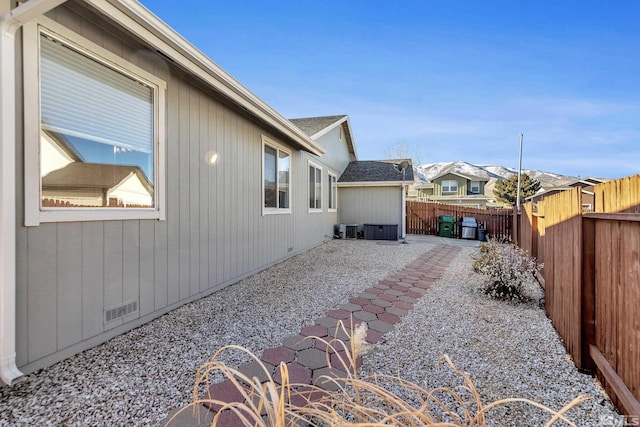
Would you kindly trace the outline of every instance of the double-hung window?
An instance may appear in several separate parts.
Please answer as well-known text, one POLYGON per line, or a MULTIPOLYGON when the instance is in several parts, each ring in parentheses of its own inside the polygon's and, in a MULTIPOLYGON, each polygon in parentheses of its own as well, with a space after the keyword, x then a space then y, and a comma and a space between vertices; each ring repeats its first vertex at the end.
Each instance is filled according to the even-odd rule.
POLYGON ((473 194, 479 194, 480 192, 480 182, 478 181, 471 181, 470 184, 470 192, 473 194))
POLYGON ((263 214, 278 213, 290 213, 290 184, 291 156, 290 152, 281 147, 269 138, 263 136, 263 214))
POLYGON ((310 162, 308 167, 309 173, 309 193, 309 212, 320 212, 322 209, 322 169, 318 166, 310 162))
POLYGON ((28 153, 40 153, 34 156, 25 156, 25 223, 30 226, 49 221, 69 221, 107 219, 164 219, 162 206, 163 156, 164 101, 165 83, 160 79, 61 26, 42 18, 44 24, 29 24, 25 29, 25 139, 28 153), (38 109, 30 112, 31 105, 38 109))
POLYGON ((328 211, 337 211, 337 176, 329 171, 328 173, 328 187, 329 189, 328 194, 329 198, 328 203, 328 211))
POLYGON ((442 183, 442 192, 443 194, 448 193, 457 193, 458 189, 458 181, 456 180, 443 180, 442 183))

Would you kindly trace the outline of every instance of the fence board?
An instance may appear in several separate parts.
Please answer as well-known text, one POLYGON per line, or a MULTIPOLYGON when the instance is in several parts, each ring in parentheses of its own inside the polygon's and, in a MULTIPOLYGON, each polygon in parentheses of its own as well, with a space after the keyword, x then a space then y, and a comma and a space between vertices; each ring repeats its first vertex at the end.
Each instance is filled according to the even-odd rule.
POLYGON ((565 342, 567 349, 578 365, 582 359, 581 324, 581 283, 582 245, 581 190, 577 188, 548 197, 540 203, 544 204, 545 220, 545 266, 543 270, 543 276, 545 280, 545 299, 546 309, 556 329, 565 342))
POLYGON ((514 216, 514 220, 521 231, 519 243, 525 250, 536 247, 538 261, 546 264, 543 272, 545 287, 546 310, 577 366, 591 368, 597 365, 598 377, 616 405, 626 414, 638 416, 640 391, 640 288, 640 174, 595 186, 595 213, 581 214, 581 190, 569 190, 547 198, 538 203, 538 212, 529 218, 526 206, 520 217, 514 216))
MULTIPOLYGON (((489 236, 503 240, 511 240, 511 233, 512 209, 489 210, 427 202, 406 201, 406 208, 407 215, 406 222, 407 225, 406 230, 408 234, 418 234, 437 235, 439 218, 442 215, 450 215, 455 217, 458 222, 463 217, 475 217, 479 224, 483 224, 489 236)), ((460 231, 458 226, 454 226, 454 236, 459 237, 460 231)))
POLYGON ((605 182, 594 187, 595 201, 594 212, 601 213, 614 213, 619 212, 636 213, 640 213, 640 205, 639 201, 640 195, 640 175, 635 175, 614 181, 605 182))

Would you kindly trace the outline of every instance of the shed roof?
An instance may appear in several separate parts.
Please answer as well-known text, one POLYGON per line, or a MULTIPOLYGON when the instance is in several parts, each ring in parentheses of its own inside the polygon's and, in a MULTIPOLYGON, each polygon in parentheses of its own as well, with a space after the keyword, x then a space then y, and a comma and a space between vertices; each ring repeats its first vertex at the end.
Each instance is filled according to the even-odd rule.
POLYGON ((342 183, 349 182, 398 182, 403 181, 403 176, 402 171, 398 168, 398 164, 404 160, 408 161, 409 165, 404 174, 404 182, 412 182, 414 179, 412 163, 410 159, 397 159, 395 160, 369 161, 353 161, 349 163, 338 181, 342 183))

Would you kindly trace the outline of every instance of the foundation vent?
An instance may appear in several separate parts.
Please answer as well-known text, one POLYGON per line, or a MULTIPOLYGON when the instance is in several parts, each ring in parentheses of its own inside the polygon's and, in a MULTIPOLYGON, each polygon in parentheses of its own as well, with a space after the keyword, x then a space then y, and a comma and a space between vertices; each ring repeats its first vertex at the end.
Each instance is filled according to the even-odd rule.
POLYGON ((138 311, 138 300, 134 301, 128 302, 123 305, 105 310, 105 322, 107 323, 117 319, 123 317, 127 316, 138 311))

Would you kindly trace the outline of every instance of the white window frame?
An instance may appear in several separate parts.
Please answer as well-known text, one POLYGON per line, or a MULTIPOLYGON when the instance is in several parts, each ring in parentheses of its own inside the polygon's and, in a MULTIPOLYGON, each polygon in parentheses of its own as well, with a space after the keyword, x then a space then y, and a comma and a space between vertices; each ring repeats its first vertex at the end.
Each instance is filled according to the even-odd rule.
POLYGON ((480 194, 480 181, 470 181, 470 193, 475 194, 480 194), (474 191, 474 183, 475 183, 477 187, 477 191, 474 191))
MULTIPOLYGON (((319 165, 311 161, 308 161, 307 172, 306 176, 308 184, 307 199, 307 205, 309 213, 318 213, 323 212, 324 201, 323 192, 324 194, 323 175, 323 168, 319 165), (313 208, 309 205, 311 193, 311 184, 309 181, 309 177, 310 167, 320 171, 320 208, 313 208)), ((314 189, 315 192, 315 186, 314 189)))
POLYGON ((261 172, 260 179, 262 215, 283 214, 291 214, 292 196, 292 178, 293 160, 292 151, 268 137, 262 134, 261 157, 261 172), (265 146, 268 146, 276 150, 276 192, 279 185, 278 179, 277 160, 279 158, 280 152, 286 153, 289 157, 289 186, 288 190, 289 200, 289 207, 285 208, 275 207, 265 207, 264 175, 265 171, 264 167, 265 153, 265 146))
POLYGON ((166 220, 165 160, 166 96, 166 82, 52 20, 45 17, 41 17, 23 26, 24 121, 25 152, 30 154, 24 156, 25 200, 25 226, 37 226, 41 223, 53 222, 146 219, 166 220), (40 54, 40 33, 43 32, 107 67, 143 83, 153 90, 154 138, 153 142, 154 158, 154 206, 149 208, 94 208, 86 207, 64 208, 41 207, 40 142, 41 133, 39 72, 40 54))
POLYGON ((442 184, 442 193, 445 194, 445 193, 450 194, 457 194, 458 190, 459 184, 457 180, 443 180, 441 186, 442 184), (451 190, 451 183, 455 183, 455 190, 451 190), (444 184, 447 183, 447 185, 444 184), (447 188, 447 190, 444 189, 447 188))
POLYGON ((327 172, 328 180, 328 199, 329 199, 327 204, 328 212, 337 212, 338 207, 337 201, 338 193, 337 178, 337 174, 329 171, 327 172))

